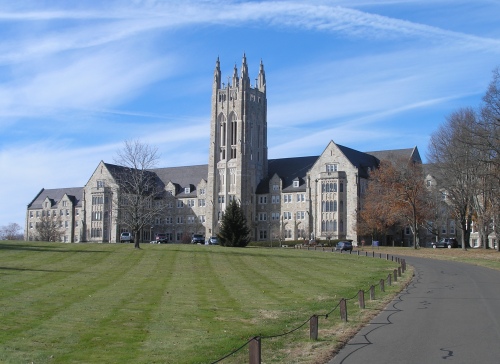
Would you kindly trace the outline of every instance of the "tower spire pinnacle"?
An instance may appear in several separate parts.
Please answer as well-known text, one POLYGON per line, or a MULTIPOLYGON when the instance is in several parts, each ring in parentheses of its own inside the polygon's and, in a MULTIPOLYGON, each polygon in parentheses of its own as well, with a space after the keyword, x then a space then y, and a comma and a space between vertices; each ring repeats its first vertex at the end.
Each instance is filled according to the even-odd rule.
POLYGON ((237 67, 235 63, 234 67, 232 81, 232 87, 238 87, 239 81, 237 70, 237 67))
POLYGON ((247 54, 243 53, 242 64, 241 74, 242 84, 250 85, 250 82, 248 74, 248 68, 246 59, 246 55, 247 54))
POLYGON ((220 89, 221 85, 221 77, 220 64, 219 57, 218 55, 216 62, 216 64, 214 72, 214 87, 217 87, 215 88, 220 89))
POLYGON ((266 84, 264 67, 262 59, 261 58, 259 72, 257 81, 257 85, 256 85, 260 91, 265 93, 266 91, 266 84))

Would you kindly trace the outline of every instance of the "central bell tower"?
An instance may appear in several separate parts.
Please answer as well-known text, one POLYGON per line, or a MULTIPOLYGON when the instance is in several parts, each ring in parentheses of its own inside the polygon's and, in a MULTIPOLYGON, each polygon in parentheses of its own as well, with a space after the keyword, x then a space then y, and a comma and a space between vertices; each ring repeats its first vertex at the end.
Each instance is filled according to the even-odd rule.
POLYGON ((255 219, 255 195, 258 184, 267 176, 268 169, 267 130, 267 111, 266 84, 264 68, 261 60, 259 72, 254 85, 251 84, 245 55, 243 55, 240 77, 235 64, 232 77, 227 77, 227 84, 222 81, 219 58, 217 58, 214 74, 212 90, 209 158, 208 165, 206 232, 207 236, 218 234, 220 220, 229 201, 236 200, 242 207, 254 235, 253 223, 255 219))

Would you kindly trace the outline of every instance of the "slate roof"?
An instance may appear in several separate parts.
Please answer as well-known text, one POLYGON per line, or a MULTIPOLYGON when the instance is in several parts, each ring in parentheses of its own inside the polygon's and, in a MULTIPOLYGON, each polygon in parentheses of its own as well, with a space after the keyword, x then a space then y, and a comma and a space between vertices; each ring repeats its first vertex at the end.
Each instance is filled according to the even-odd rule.
MULTIPOLYGON (((122 176, 126 175, 126 174, 131 168, 123 166, 116 165, 107 163, 104 163, 104 164, 111 174, 115 180, 117 180, 122 176)), ((151 173, 156 176, 156 175, 153 170, 150 171, 146 170, 145 173, 151 173)))
POLYGON ((35 198, 28 206, 28 209, 40 209, 43 207, 43 203, 47 197, 51 200, 51 207, 56 206, 64 196, 66 193, 70 199, 77 208, 82 206, 83 191, 83 187, 75 187, 73 188, 44 189, 43 187, 42 189, 35 198))
POLYGON ((417 147, 412 148, 400 149, 379 151, 365 152, 381 160, 392 160, 396 158, 407 158, 408 160, 413 157, 414 161, 421 162, 421 158, 419 153, 417 147))
POLYGON ((277 159, 268 159, 268 177, 263 179, 258 185, 256 194, 269 193, 269 180, 276 174, 281 178, 283 183, 282 190, 285 191, 293 189, 293 191, 305 191, 305 178, 307 173, 312 167, 317 160, 319 156, 310 156, 306 157, 285 158, 277 159), (293 182, 297 177, 299 180, 299 188, 293 188, 293 182))
POLYGON ((369 168, 377 167, 380 163, 380 159, 375 155, 371 153, 362 152, 337 144, 337 145, 340 150, 350 162, 350 163, 358 168, 359 177, 368 178, 369 168))
POLYGON ((177 188, 177 197, 196 197, 196 188, 202 179, 203 180, 208 181, 208 164, 204 165, 184 166, 152 169, 151 171, 155 173, 166 186, 170 182, 175 184, 177 188), (186 194, 183 190, 187 187, 190 187, 190 193, 186 194))
POLYGON ((112 176, 115 180, 122 174, 128 170, 128 168, 123 166, 108 163, 104 163, 104 164, 112 176))

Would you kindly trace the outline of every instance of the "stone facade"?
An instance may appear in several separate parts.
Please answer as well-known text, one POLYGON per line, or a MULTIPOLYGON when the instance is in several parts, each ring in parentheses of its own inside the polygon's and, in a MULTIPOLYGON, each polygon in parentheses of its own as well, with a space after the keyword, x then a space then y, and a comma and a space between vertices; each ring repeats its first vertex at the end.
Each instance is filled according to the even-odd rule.
MULTIPOLYGON (((245 56, 243 56, 241 74, 235 68, 232 76, 225 85, 222 81, 219 58, 216 62, 212 87, 212 103, 208 165, 162 168, 152 170, 164 184, 166 208, 139 237, 142 241, 152 240, 155 233, 165 233, 170 242, 187 242, 192 234, 199 233, 209 237, 217 234, 221 217, 229 201, 236 200, 241 204, 247 217, 253 240, 269 240, 350 239, 357 242, 356 218, 366 187, 369 170, 377 167, 382 156, 393 155, 421 162, 417 148, 365 153, 330 142, 319 156, 273 159, 268 159, 266 78, 262 61, 254 86, 251 84, 245 56)), ((124 167, 101 162, 85 186, 80 188, 81 197, 73 199, 72 216, 72 230, 68 237, 69 241, 118 242, 120 233, 128 228, 118 225, 116 217, 120 201, 115 172, 124 167)), ((45 209, 41 199, 44 195, 54 206, 69 200, 59 200, 50 193, 61 190, 41 190, 27 210, 26 237, 35 228, 28 224, 34 221, 30 214, 45 209)))
POLYGON ((58 228, 60 235, 60 240, 64 242, 78 242, 83 241, 85 234, 83 200, 83 188, 63 188, 61 189, 42 189, 28 206, 26 214, 25 232, 24 236, 25 240, 31 241, 38 240, 38 233, 37 229, 43 218, 50 218, 58 228))

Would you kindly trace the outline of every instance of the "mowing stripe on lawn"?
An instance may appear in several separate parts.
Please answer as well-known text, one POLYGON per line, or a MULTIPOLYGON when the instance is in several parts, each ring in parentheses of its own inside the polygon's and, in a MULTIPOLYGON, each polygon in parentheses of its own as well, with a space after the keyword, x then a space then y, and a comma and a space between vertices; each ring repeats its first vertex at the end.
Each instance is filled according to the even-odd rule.
MULTIPOLYGON (((331 308, 338 294, 362 289, 367 277, 385 277, 388 269, 393 269, 394 263, 345 255, 309 251, 181 245, 143 245, 143 249, 137 250, 128 244, 91 244, 27 243, 0 243, 0 288, 5 295, 0 296, 0 319, 2 323, 0 334, 0 362, 11 363, 25 362, 46 363, 98 363, 123 362, 146 363, 205 363, 220 358, 256 334, 275 334, 291 328, 317 311, 331 308)), ((284 343, 273 343, 272 348, 282 348, 284 343)))

